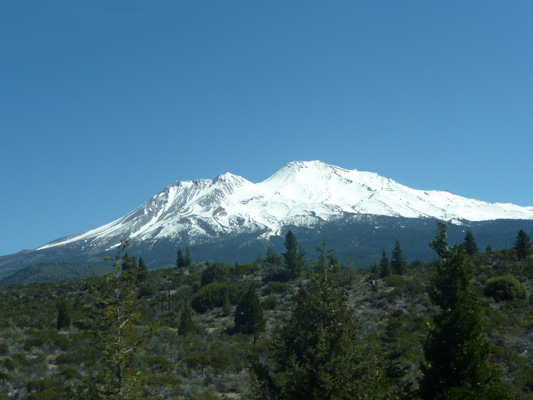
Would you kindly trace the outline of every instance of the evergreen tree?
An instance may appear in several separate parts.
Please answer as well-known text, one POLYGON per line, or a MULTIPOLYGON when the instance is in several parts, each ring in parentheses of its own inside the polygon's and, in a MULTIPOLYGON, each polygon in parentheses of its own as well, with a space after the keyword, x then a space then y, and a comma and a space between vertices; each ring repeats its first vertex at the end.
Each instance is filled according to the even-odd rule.
POLYGON ((231 313, 232 309, 232 305, 230 299, 230 297, 228 291, 226 291, 222 307, 222 314, 225 316, 229 316, 231 313))
POLYGON ((180 317, 179 329, 178 331, 180 335, 185 335, 194 331, 195 326, 192 313, 192 309, 189 303, 185 302, 183 305, 182 310, 180 317))
POLYGON ((398 240, 396 240, 394 250, 393 248, 391 259, 390 268, 394 274, 401 275, 405 273, 407 264, 401 248, 400 244, 398 240))
POLYGON ((275 251, 273 247, 269 246, 267 250, 265 261, 270 264, 275 265, 282 265, 283 263, 283 259, 281 255, 275 251))
POLYGON ((449 223, 441 221, 437 221, 437 230, 435 239, 430 242, 430 247, 436 252, 438 256, 442 258, 443 260, 447 258, 448 254, 448 246, 447 227, 449 223))
POLYGON ((368 350, 358 338, 358 325, 352 311, 347 308, 345 294, 335 288, 333 275, 327 279, 317 274, 316 279, 308 289, 302 289, 297 296, 291 316, 275 334, 271 347, 271 359, 253 364, 254 380, 254 390, 256 398, 264 400, 315 400, 330 399, 334 400, 371 399, 387 398, 386 378, 383 366, 368 350))
POLYGON ((147 274, 147 267, 142 256, 139 256, 138 265, 138 279, 139 281, 143 281, 146 278, 147 274))
POLYGON ((407 395, 413 393, 412 384, 407 377, 407 375, 409 368, 402 359, 406 352, 399 339, 403 334, 404 336, 405 323, 402 318, 398 315, 398 309, 389 318, 386 324, 384 334, 382 338, 383 344, 383 352, 386 358, 386 373, 388 377, 395 381, 397 385, 406 396, 404 397, 397 397, 395 398, 410 399, 413 397, 407 395))
POLYGON ((284 264, 290 275, 291 279, 295 279, 300 275, 303 270, 305 266, 305 253, 302 247, 298 245, 298 243, 294 234, 290 229, 286 236, 284 244, 287 251, 283 255, 284 264))
POLYGON ((488 364, 489 349, 482 332, 482 324, 479 298, 471 286, 470 282, 473 276, 473 267, 464 246, 454 246, 450 248, 442 241, 443 235, 442 226, 439 225, 436 238, 438 252, 446 257, 436 266, 436 275, 432 282, 430 293, 431 302, 440 307, 440 312, 434 319, 434 326, 431 330, 424 346, 424 351, 426 362, 422 367, 423 376, 420 381, 420 395, 422 399, 441 400, 458 399, 465 400, 502 400, 511 398, 501 383, 500 378, 495 369, 488 364))
POLYGON ((388 257, 387 257, 385 249, 382 249, 382 257, 380 262, 380 266, 379 273, 380 278, 386 278, 384 277, 391 275, 390 264, 388 257))
POLYGON ((318 258, 316 262, 314 262, 315 271, 320 274, 324 274, 324 276, 327 276, 327 271, 337 272, 339 268, 339 263, 335 256, 335 249, 327 249, 327 244, 328 240, 327 237, 323 237, 321 247, 316 247, 318 254, 318 258))
POLYGON ((127 252, 126 252, 123 257, 122 262, 122 270, 123 272, 135 270, 137 267, 137 260, 135 256, 129 256, 127 252))
POLYGON ((65 298, 61 296, 61 298, 57 300, 56 305, 57 313, 57 330, 68 329, 71 323, 71 316, 70 307, 65 298))
POLYGON ((95 332, 98 348, 102 356, 101 362, 97 364, 97 374, 93 383, 88 386, 82 384, 77 390, 80 398, 92 398, 105 400, 144 398, 144 383, 146 376, 141 368, 137 367, 135 357, 147 338, 138 329, 141 313, 137 310, 135 288, 135 279, 133 274, 121 274, 121 254, 128 245, 128 241, 122 241, 119 250, 115 259, 114 272, 105 276, 109 291, 105 297, 99 300, 98 308, 94 319, 98 322, 95 332))
POLYGON ((522 230, 520 230, 517 235, 517 237, 514 246, 517 256, 519 260, 525 259, 530 253, 532 244, 530 243, 530 239, 526 232, 522 230))
POLYGON ((464 240, 464 244, 467 254, 471 256, 477 254, 479 251, 477 244, 473 235, 469 229, 466 233, 464 240))
POLYGON ((192 264, 190 251, 188 247, 186 247, 185 252, 185 267, 190 267, 192 264))
POLYGON ((248 289, 237 304, 235 312, 235 331, 247 334, 254 334, 254 336, 264 331, 266 322, 263 316, 263 312, 259 298, 254 287, 251 284, 248 289))
POLYGON ((182 251, 181 248, 178 248, 177 255, 176 265, 178 269, 183 268, 186 266, 186 262, 182 251))

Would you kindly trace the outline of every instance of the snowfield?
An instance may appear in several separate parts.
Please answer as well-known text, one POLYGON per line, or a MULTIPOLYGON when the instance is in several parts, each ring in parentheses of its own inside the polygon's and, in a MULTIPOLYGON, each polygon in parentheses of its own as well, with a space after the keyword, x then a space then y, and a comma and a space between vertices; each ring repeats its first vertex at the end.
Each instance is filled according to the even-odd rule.
POLYGON ((288 225, 311 226, 316 222, 329 220, 347 214, 365 214, 414 218, 435 218, 458 223, 462 221, 483 221, 501 219, 533 219, 533 207, 522 207, 512 204, 490 203, 466 198, 443 191, 426 191, 413 189, 374 173, 343 169, 319 161, 299 162, 290 163, 263 182, 255 184, 241 177, 228 173, 221 175, 212 180, 178 181, 170 185, 144 204, 123 217, 103 226, 85 233, 57 240, 39 248, 39 250, 80 241, 86 242, 86 246, 115 246, 121 238, 145 241, 186 236, 191 244, 198 238, 225 233, 252 232, 258 230, 267 230, 263 237, 278 235, 282 227, 288 225))

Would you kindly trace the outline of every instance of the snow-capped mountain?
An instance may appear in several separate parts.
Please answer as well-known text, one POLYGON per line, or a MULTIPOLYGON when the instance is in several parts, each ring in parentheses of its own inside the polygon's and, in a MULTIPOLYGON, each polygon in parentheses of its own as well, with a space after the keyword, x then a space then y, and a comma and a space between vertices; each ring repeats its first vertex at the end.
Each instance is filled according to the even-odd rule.
POLYGON ((358 215, 373 215, 412 218, 434 218, 456 222, 507 219, 533 220, 533 207, 522 207, 512 204, 490 203, 466 198, 443 191, 426 191, 413 189, 381 176, 375 173, 344 169, 318 161, 290 163, 264 181, 255 184, 241 177, 227 173, 212 180, 178 181, 167 187, 151 199, 125 216, 96 229, 54 241, 38 249, 43 250, 74 243, 86 250, 90 248, 108 250, 118 245, 120 238, 128 238, 133 242, 156 242, 162 239, 194 245, 228 234, 255 233, 262 238, 279 235, 284 226, 296 226, 311 227, 317 223, 358 215))

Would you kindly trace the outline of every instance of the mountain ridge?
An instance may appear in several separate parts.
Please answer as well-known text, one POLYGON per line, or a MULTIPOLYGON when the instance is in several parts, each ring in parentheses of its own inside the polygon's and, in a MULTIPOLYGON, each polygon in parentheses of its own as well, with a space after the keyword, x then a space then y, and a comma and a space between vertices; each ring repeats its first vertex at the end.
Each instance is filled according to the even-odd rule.
MULTIPOLYGON (((397 236, 415 227, 427 236, 432 229, 422 228, 433 220, 451 221, 457 225, 482 227, 484 222, 506 220, 506 226, 517 226, 522 221, 533 227, 533 207, 522 207, 512 204, 492 203, 466 198, 444 191, 413 189, 373 172, 350 170, 317 161, 295 161, 286 165, 264 181, 256 183, 228 172, 211 179, 200 179, 192 181, 176 180, 150 199, 122 217, 90 231, 59 238, 34 250, 23 251, 18 255, 0 256, 0 270, 7 268, 14 269, 36 262, 72 262, 91 263, 112 252, 119 244, 121 239, 128 239, 138 252, 154 254, 156 250, 165 255, 160 262, 171 263, 171 255, 178 246, 198 247, 206 256, 214 253, 209 247, 218 248, 218 254, 225 252, 224 246, 232 246, 234 261, 258 251, 273 243, 282 244, 281 238, 288 229, 297 229, 310 236, 326 233, 339 238, 338 247, 367 242, 368 238, 349 239, 363 232, 376 238, 382 225, 391 227, 397 236), (346 237, 341 240, 340 230, 346 237), (249 252, 242 250, 248 245, 249 252)), ((374 245, 366 244, 365 256, 370 260, 377 255, 373 253, 382 242, 378 239, 374 245)), ((428 253, 413 251, 414 256, 428 253)), ((501 244, 503 239, 494 237, 501 244)))
POLYGON ((99 239, 114 237, 116 242, 109 249, 119 244, 118 237, 143 240, 152 240, 164 238, 177 238, 186 232, 192 244, 196 243, 196 237, 201 238, 210 231, 224 233, 237 230, 250 231, 265 228, 276 236, 283 226, 294 224, 308 227, 320 220, 325 221, 344 213, 359 215, 364 214, 413 218, 435 218, 454 222, 505 219, 533 219, 533 207, 522 207, 512 204, 492 203, 466 198, 444 191, 413 189, 372 172, 345 169, 318 161, 295 161, 286 165, 264 181, 255 184, 242 177, 228 173, 219 175, 213 179, 202 179, 191 181, 178 180, 165 188, 149 200, 123 217, 93 230, 53 241, 36 249, 41 250, 75 241, 91 239, 99 243, 99 239), (204 224, 210 225, 210 229, 206 230, 204 224))

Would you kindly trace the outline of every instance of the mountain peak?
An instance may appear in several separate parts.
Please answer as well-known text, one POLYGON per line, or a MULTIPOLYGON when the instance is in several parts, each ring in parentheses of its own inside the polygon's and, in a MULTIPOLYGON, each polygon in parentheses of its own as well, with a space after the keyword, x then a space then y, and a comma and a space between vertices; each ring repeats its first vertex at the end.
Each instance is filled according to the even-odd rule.
POLYGON ((226 174, 221 174, 216 176, 213 180, 213 183, 223 182, 221 183, 230 182, 243 182, 246 180, 245 179, 237 175, 235 175, 229 172, 224 173, 226 174))
POLYGON ((325 171, 332 172, 336 170, 348 171, 339 167, 332 165, 326 163, 319 160, 314 160, 310 161, 294 161, 287 164, 277 172, 296 171, 304 170, 325 171))
POLYGON ((178 181, 166 188, 147 202, 120 219, 94 230, 50 243, 40 249, 82 241, 84 246, 111 248, 122 237, 129 237, 139 241, 155 242, 164 238, 192 243, 232 233, 259 231, 265 237, 278 234, 284 226, 293 225, 311 227, 318 223, 337 218, 347 218, 351 216, 370 215, 416 218, 433 218, 458 221, 477 221, 501 219, 533 219, 533 209, 511 205, 493 204, 465 198, 442 191, 423 191, 410 188, 375 173, 344 169, 316 160, 312 161, 296 161, 289 163, 263 182, 255 184, 239 176, 228 173, 219 175, 212 180, 178 181))
POLYGON ((283 167, 282 169, 288 168, 295 169, 305 168, 316 167, 322 168, 330 166, 324 162, 317 160, 305 161, 301 160, 299 161, 294 161, 290 162, 283 167))

